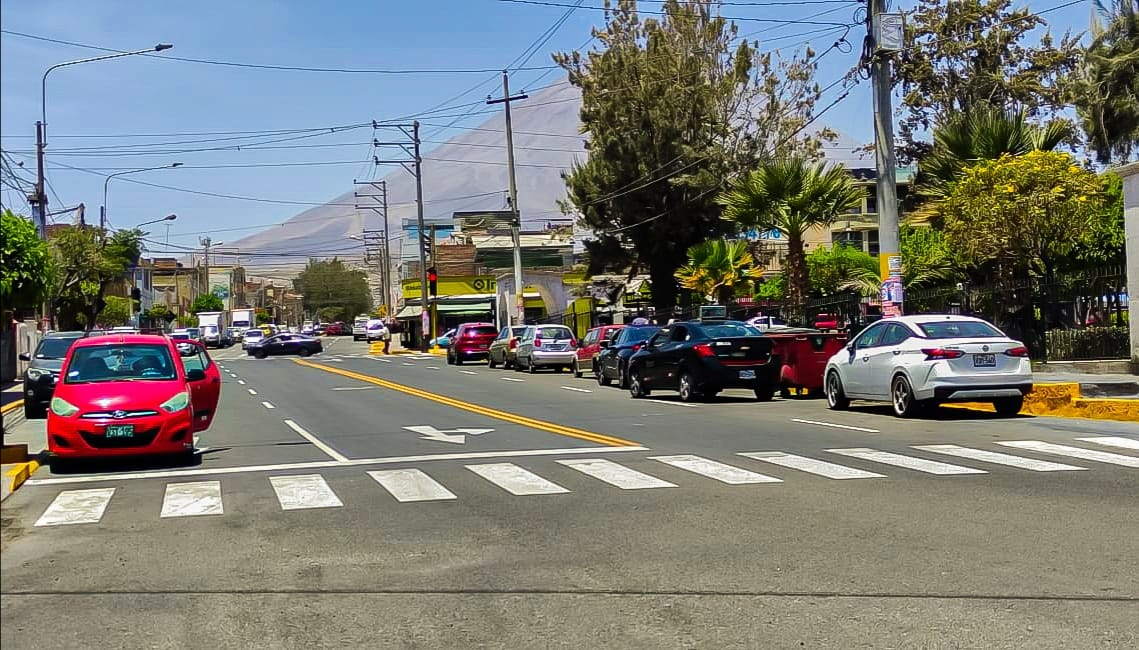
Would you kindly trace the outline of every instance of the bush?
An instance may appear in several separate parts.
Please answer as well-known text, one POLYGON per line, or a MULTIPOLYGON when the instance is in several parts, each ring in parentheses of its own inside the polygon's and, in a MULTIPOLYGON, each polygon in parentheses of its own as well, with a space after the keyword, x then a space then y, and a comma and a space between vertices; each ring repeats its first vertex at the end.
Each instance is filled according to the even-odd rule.
POLYGON ((1090 327, 1083 329, 1057 329, 1046 331, 1046 358, 1050 361, 1112 359, 1128 359, 1130 344, 1129 329, 1125 327, 1090 327))

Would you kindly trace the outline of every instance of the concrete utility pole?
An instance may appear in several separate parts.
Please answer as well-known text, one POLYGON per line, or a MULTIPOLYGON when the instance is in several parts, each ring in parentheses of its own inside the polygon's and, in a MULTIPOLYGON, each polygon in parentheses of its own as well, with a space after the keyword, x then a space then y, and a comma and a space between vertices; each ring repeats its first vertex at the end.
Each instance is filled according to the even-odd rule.
POLYGON ((373 255, 380 260, 381 284, 383 291, 381 302, 385 309, 385 316, 390 319, 392 315, 392 293, 390 252, 386 181, 353 181, 357 185, 368 185, 379 192, 375 194, 367 194, 353 193, 357 199, 371 199, 372 203, 364 203, 356 202, 355 210, 369 210, 379 215, 383 222, 383 229, 364 229, 362 235, 365 246, 365 255, 373 255))
POLYGON ((210 262, 209 258, 212 241, 211 237, 205 237, 200 239, 200 244, 204 247, 205 285, 205 291, 202 293, 211 293, 212 289, 210 286, 210 262))
MULTIPOLYGON (((1139 296, 1139 162, 1133 162, 1111 170, 1123 179, 1126 276, 1127 292, 1129 297, 1139 296)), ((1139 318, 1132 316, 1129 320, 1130 355, 1133 373, 1139 372, 1139 318)))
POLYGON ((511 112, 510 102, 529 98, 525 93, 511 97, 509 90, 508 72, 503 70, 503 98, 497 99, 487 98, 487 105, 504 104, 505 112, 505 127, 507 151, 510 203, 512 214, 512 224, 514 273, 516 300, 515 317, 511 324, 520 325, 525 319, 524 284, 522 271, 520 238, 521 224, 517 193, 514 155, 512 137, 511 112))
POLYGON ((892 116, 892 86, 890 56, 902 44, 896 41, 899 35, 900 17, 886 14, 889 0, 871 0, 868 16, 874 43, 871 67, 877 176, 877 207, 879 222, 880 273, 883 281, 901 274, 899 222, 892 116))
MULTIPOLYGON (((438 323, 438 294, 433 297, 431 308, 431 339, 437 339, 441 332, 438 323)), ((438 275, 438 270, 436 266, 437 252, 437 229, 435 225, 430 225, 431 254, 430 265, 438 275)))
POLYGON ((37 172, 34 193, 34 199, 31 203, 33 220, 41 240, 47 240, 46 225, 48 199, 45 192, 44 159, 44 153, 46 145, 44 137, 45 124, 40 121, 36 121, 36 150, 37 172))

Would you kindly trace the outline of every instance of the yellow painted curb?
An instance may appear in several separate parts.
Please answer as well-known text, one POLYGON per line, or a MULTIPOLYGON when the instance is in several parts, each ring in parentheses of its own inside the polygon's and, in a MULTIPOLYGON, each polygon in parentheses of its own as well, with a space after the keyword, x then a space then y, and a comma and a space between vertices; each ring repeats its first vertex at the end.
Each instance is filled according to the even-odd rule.
MULTIPOLYGON (((1133 422, 1139 422, 1139 399, 1084 398, 1080 396, 1079 383, 1046 383, 1034 385, 1032 392, 1025 396, 1024 405, 1019 414, 1030 415, 1107 420, 1133 422)), ((949 406, 989 412, 995 411, 991 404, 980 403, 945 404, 949 406)))
POLYGON ((31 460, 16 465, 7 475, 10 479, 10 491, 14 492, 38 470, 41 463, 37 460, 31 460))
POLYGON ((640 443, 588 431, 466 402, 456 399, 360 373, 298 359, 293 359, 294 363, 376 385, 392 390, 488 417, 556 434, 588 441, 608 446, 620 447, 624 446, 637 447, 640 443))
POLYGON ((4 407, 0 407, 0 413, 5 415, 10 412, 14 411, 22 407, 24 403, 24 399, 20 399, 3 406, 4 407))

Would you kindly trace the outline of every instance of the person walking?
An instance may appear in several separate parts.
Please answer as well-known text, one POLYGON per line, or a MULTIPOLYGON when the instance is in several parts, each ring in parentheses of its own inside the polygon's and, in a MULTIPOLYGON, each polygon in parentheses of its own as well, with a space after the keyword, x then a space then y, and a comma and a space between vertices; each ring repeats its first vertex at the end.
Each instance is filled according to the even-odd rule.
POLYGON ((392 336, 392 325, 390 322, 385 324, 384 330, 382 334, 383 348, 383 355, 389 355, 392 336))

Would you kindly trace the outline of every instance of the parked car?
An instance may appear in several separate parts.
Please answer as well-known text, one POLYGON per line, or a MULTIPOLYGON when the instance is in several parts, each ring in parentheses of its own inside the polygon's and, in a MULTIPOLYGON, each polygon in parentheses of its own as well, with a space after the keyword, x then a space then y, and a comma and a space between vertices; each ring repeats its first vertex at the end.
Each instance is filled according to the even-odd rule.
POLYGON ((382 341, 388 332, 388 327, 382 319, 371 319, 366 323, 365 332, 365 337, 367 342, 382 341))
POLYGON ((452 339, 454 338, 456 332, 455 328, 448 330, 441 335, 429 341, 429 345, 444 348, 449 347, 452 339))
POLYGON ((497 331, 493 323, 463 323, 456 329, 447 349, 447 363, 461 366, 465 361, 483 359, 487 358, 490 344, 497 335, 497 331))
POLYGON ((601 345, 602 341, 611 342, 625 325, 604 325, 589 330, 582 339, 580 345, 575 351, 575 358, 572 365, 573 375, 578 378, 582 377, 585 368, 597 375, 598 371, 598 358, 602 349, 601 345))
POLYGON ((65 331, 46 334, 39 342, 32 354, 21 353, 18 359, 30 363, 24 375, 23 389, 24 399, 24 414, 26 419, 42 419, 46 417, 48 407, 53 395, 55 386, 58 381, 63 363, 70 348, 76 341, 84 337, 86 333, 79 331, 65 331))
POLYGON ((830 409, 841 410, 848 408, 851 398, 890 402, 897 417, 912 417, 943 402, 984 401, 992 403, 999 416, 1016 415, 1023 406, 1024 396, 1033 389, 1033 376, 1027 347, 983 319, 954 315, 914 315, 881 320, 869 326, 829 360, 827 365, 825 391, 830 409))
POLYGON ((185 331, 189 336, 191 340, 198 341, 202 341, 202 334, 201 329, 196 327, 186 328, 185 331))
POLYGON ((611 341, 599 341, 600 352, 598 356, 598 364, 596 376, 599 385, 608 386, 612 381, 617 380, 620 388, 628 388, 628 361, 631 356, 642 347, 646 341, 661 329, 657 326, 626 326, 618 332, 616 338, 611 341))
POLYGON ((182 454, 192 458, 194 433, 207 429, 212 422, 220 395, 220 373, 200 343, 179 343, 160 335, 114 335, 85 338, 75 341, 64 363, 62 378, 51 401, 47 420, 48 448, 53 469, 70 460, 93 457, 162 454, 182 454))
POLYGON ((501 364, 504 369, 512 369, 516 363, 516 348, 521 337, 528 327, 524 325, 504 326, 488 348, 488 367, 494 368, 501 364))
POLYGON ((629 391, 634 398, 645 397, 657 389, 676 390, 681 400, 687 402, 702 399, 712 399, 722 390, 728 388, 744 388, 752 390, 759 401, 770 401, 778 389, 781 361, 772 352, 774 343, 756 328, 739 321, 689 321, 670 324, 654 335, 629 360, 629 391))
POLYGON ((516 349, 516 371, 527 370, 533 374, 541 367, 551 367, 557 372, 572 366, 576 353, 577 342, 571 330, 564 325, 544 324, 529 327, 523 334, 516 349))
POLYGON ((263 359, 269 356, 290 355, 298 355, 303 357, 322 352, 323 346, 319 338, 295 334, 280 333, 250 344, 247 349, 248 354, 258 359, 263 359))
POLYGON ((364 340, 367 338, 368 324, 370 320, 367 316, 362 317, 358 317, 354 320, 351 331, 354 341, 364 340))
POLYGON ((765 332, 773 330, 779 330, 786 329, 790 327, 787 322, 777 317, 760 315, 747 320, 746 323, 755 327, 765 332))

